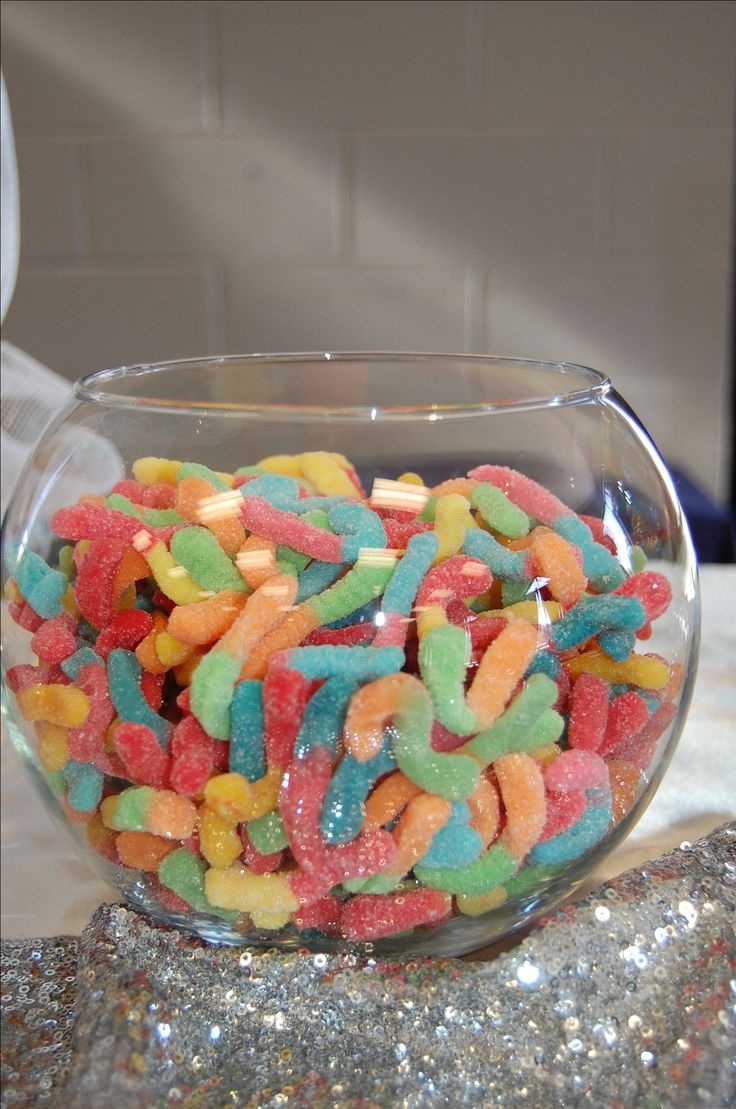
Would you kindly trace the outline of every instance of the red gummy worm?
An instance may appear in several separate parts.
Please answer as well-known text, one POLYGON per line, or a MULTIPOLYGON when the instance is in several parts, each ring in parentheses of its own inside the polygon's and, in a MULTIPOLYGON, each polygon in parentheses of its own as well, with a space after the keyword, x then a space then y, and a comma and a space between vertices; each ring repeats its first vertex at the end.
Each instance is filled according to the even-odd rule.
POLYGON ((284 770, 291 762, 294 746, 304 712, 313 684, 297 671, 282 667, 271 667, 267 673, 263 687, 264 740, 267 762, 269 766, 284 770))
POLYGON ((76 638, 77 622, 70 614, 62 614, 52 619, 46 620, 34 635, 31 642, 31 648, 41 661, 51 664, 58 664, 75 653, 77 647, 76 638))
POLYGON ((216 750, 214 740, 207 734, 193 715, 187 715, 172 730, 169 748, 172 760, 169 776, 170 787, 180 794, 190 797, 196 796, 204 787, 214 767, 216 750))
POLYGON ((170 756, 160 745, 155 733, 146 725, 129 722, 121 722, 115 730, 114 735, 115 747, 133 782, 162 789, 167 785, 170 756))
POLYGON ((593 751, 598 751, 603 744, 609 712, 608 684, 604 679, 584 672, 578 677, 573 686, 570 700, 571 706, 568 724, 568 740, 570 747, 593 751))
POLYGON ((607 757, 626 740, 631 738, 641 731, 648 721, 649 713, 646 703, 638 693, 628 692, 615 698, 610 705, 604 740, 599 753, 607 757))
POLYGON ((132 651, 153 630, 153 620, 150 613, 134 608, 117 613, 110 622, 102 629, 95 643, 95 651, 101 658, 106 659, 112 650, 118 648, 132 651))
POLYGON ((355 941, 368 941, 391 935, 422 925, 440 923, 451 911, 451 895, 432 889, 416 889, 403 894, 383 895, 360 895, 343 905, 342 930, 347 939, 355 941))
POLYGON ((257 497, 244 498, 240 510, 241 521, 246 528, 265 538, 290 547, 321 561, 336 563, 343 561, 342 554, 343 541, 341 536, 323 530, 303 520, 297 515, 274 508, 267 500, 257 497))

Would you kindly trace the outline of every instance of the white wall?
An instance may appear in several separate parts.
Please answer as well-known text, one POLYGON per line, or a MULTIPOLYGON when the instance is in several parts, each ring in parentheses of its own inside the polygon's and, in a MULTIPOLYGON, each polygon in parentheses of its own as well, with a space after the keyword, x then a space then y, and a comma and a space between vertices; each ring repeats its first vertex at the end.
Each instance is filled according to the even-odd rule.
POLYGON ((220 2, 216 0, 4 0, 3 63, 16 129, 23 209, 21 274, 4 336, 71 377, 111 364, 229 351, 384 348, 486 351, 585 362, 610 373, 671 460, 687 465, 707 488, 723 494, 729 451, 727 420, 728 258, 736 6, 729 2, 557 2, 450 2, 426 0, 220 2))

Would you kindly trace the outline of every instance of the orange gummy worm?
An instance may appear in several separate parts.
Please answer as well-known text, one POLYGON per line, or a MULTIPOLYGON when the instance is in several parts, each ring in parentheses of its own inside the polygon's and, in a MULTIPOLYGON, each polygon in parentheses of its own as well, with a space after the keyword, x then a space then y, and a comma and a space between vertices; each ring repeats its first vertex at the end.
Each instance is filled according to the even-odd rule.
POLYGON ((482 774, 474 793, 466 800, 470 810, 470 825, 483 840, 483 850, 492 842, 498 831, 500 820, 500 801, 497 789, 494 784, 487 775, 482 774))
POLYGON ((363 826, 363 832, 375 831, 391 821, 401 812, 411 800, 423 791, 399 770, 388 776, 374 789, 365 802, 365 820, 363 826))
MULTIPOLYGON (((150 575, 150 570, 146 561, 133 547, 128 547, 123 554, 115 575, 113 587, 113 597, 116 607, 120 608, 127 591, 137 580, 146 578, 150 575)), ((131 600, 131 606, 135 599, 134 595, 131 600)))
POLYGON ((538 629, 525 621, 513 619, 506 626, 485 651, 477 672, 466 698, 467 707, 476 715, 479 731, 488 728, 503 711, 513 691, 527 669, 536 651, 538 643, 538 629))
POLYGON ((264 582, 247 600, 245 606, 229 629, 221 638, 214 649, 227 651, 244 662, 248 657, 255 646, 266 634, 283 621, 294 601, 298 587, 297 578, 284 574, 278 574, 264 582))
POLYGON ((345 748, 359 761, 365 762, 378 753, 383 743, 383 732, 390 718, 401 706, 404 691, 407 687, 416 685, 417 678, 405 673, 396 673, 379 678, 362 687, 351 699, 344 727, 345 748))
POLYGON ((246 595, 241 592, 233 590, 227 590, 201 601, 175 607, 170 614, 168 630, 171 635, 182 642, 197 646, 213 643, 226 633, 243 609, 247 599, 246 595))
POLYGON ((268 632, 254 648, 245 662, 239 676, 239 681, 252 678, 263 679, 271 658, 277 652, 298 646, 309 633, 319 626, 319 619, 313 607, 305 603, 288 613, 282 622, 268 632))
POLYGON ((449 479, 432 488, 431 492, 432 496, 441 496, 453 494, 458 494, 469 500, 471 492, 478 483, 478 480, 462 477, 449 479))
POLYGON ((143 669, 154 674, 165 674, 170 667, 161 661, 156 651, 156 639, 167 627, 167 618, 159 609, 152 613, 153 623, 153 629, 138 645, 135 649, 135 656, 143 669))
POLYGON ((243 578, 250 587, 255 590, 267 580, 280 572, 275 558, 276 542, 252 533, 238 550, 235 562, 236 566, 243 578))
POLYGON ((203 477, 193 476, 184 479, 177 485, 175 508, 183 516, 194 524, 206 527, 214 534, 225 553, 230 557, 234 557, 244 542, 246 533, 238 517, 239 506, 238 499, 231 494, 223 500, 221 514, 213 507, 211 499, 217 495, 212 485, 203 477))
POLYGON ((639 769, 631 764, 616 760, 609 760, 608 766, 612 796, 612 810, 613 820, 615 824, 619 823, 630 810, 634 803, 641 776, 639 769))
POLYGON ((126 866, 139 870, 157 872, 161 863, 178 845, 174 842, 158 837, 146 832, 125 831, 115 836, 115 847, 121 863, 126 866))
POLYGON ((587 578, 574 553, 575 548, 561 536, 552 531, 535 536, 532 546, 533 557, 538 571, 542 576, 548 578, 548 588, 555 599, 567 605, 574 605, 582 598, 587 586, 587 578))
POLYGON ((521 860, 537 841, 544 827, 546 819, 545 786, 540 766, 532 757, 523 753, 511 753, 499 757, 493 765, 498 781, 506 812, 506 823, 500 841, 513 857, 521 860))
POLYGON ((426 793, 421 793, 409 802, 396 828, 392 834, 396 848, 394 858, 386 873, 402 877, 427 853, 435 835, 449 820, 452 810, 451 803, 448 799, 426 793))

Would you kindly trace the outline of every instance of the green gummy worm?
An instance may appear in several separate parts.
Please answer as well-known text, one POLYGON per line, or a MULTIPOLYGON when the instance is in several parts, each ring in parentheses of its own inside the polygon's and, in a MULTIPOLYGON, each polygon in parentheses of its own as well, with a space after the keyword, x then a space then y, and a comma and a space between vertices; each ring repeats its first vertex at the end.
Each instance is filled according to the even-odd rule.
POLYGON ((163 860, 159 867, 158 876, 161 883, 180 897, 196 910, 223 918, 233 922, 237 917, 237 913, 215 907, 207 899, 205 893, 205 874, 208 868, 206 862, 183 847, 174 851, 163 860))
POLYGON ((501 843, 493 845, 473 863, 460 867, 448 867, 436 868, 415 866, 414 871, 415 877, 424 884, 453 894, 477 895, 485 893, 507 882, 513 876, 519 864, 501 843))
POLYGON ((477 761, 463 754, 436 752, 432 749, 430 739, 433 719, 432 704, 429 694, 423 687, 417 686, 407 691, 402 705, 395 717, 392 730, 394 755, 401 770, 412 781, 426 791, 453 800, 464 800, 472 794, 478 784, 480 773, 477 761))
POLYGON ((265 855, 271 854, 284 849, 288 846, 288 840, 281 815, 277 812, 269 812, 258 818, 247 822, 247 829, 248 837, 256 850, 265 855))
POLYGON ((559 729, 553 738, 558 738, 564 725, 560 716, 551 710, 551 705, 556 702, 558 695, 556 683, 543 673, 536 673, 526 680, 524 687, 504 713, 492 726, 477 735, 460 749, 461 753, 472 755, 484 768, 504 753, 530 751, 552 740, 540 737, 537 725, 544 720, 544 737, 554 731, 559 721, 559 729), (555 720, 547 716, 550 711, 555 720))
POLYGON ((452 732, 458 735, 469 735, 477 731, 477 722, 475 716, 468 708, 465 702, 465 681, 466 669, 471 657, 471 645, 469 637, 463 628, 449 624, 432 628, 422 639, 419 651, 419 663, 422 677, 431 695, 436 718, 452 732))
POLYGON ((146 831, 146 817, 151 804, 156 794, 155 790, 149 786, 127 788, 119 794, 116 801, 113 817, 114 825, 116 830, 135 831, 146 831))
POLYGON ((494 530, 511 539, 520 539, 529 533, 530 521, 526 513, 516 505, 497 487, 489 483, 478 483, 471 492, 471 503, 476 507, 487 524, 494 530))
POLYGON ((170 550, 175 559, 204 590, 218 593, 226 590, 247 591, 247 585, 238 571, 221 547, 213 533, 206 528, 193 526, 181 529, 172 536, 170 550))
POLYGON ((395 563, 370 565, 358 562, 345 576, 325 591, 309 599, 306 603, 313 608, 321 624, 332 623, 349 615, 383 593, 395 569, 395 563))
POLYGON ((230 708, 236 683, 242 667, 241 661, 225 650, 218 651, 214 650, 204 656, 194 672, 190 688, 191 707, 193 713, 206 732, 213 738, 223 740, 230 739, 230 708))

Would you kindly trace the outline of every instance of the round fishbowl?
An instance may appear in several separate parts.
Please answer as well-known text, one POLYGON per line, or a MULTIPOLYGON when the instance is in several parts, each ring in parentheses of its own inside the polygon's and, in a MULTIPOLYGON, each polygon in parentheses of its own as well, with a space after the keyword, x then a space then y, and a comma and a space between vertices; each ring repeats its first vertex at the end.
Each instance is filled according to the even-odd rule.
POLYGON ((606 377, 581 366, 496 357, 383 353, 247 355, 135 366, 94 373, 78 382, 68 407, 47 430, 24 470, 4 521, 3 710, 10 736, 47 805, 91 862, 130 905, 155 919, 221 943, 447 956, 471 951, 521 926, 570 894, 626 835, 659 785, 683 725, 695 674, 699 628, 697 574, 688 530, 668 472, 651 440, 606 377))

